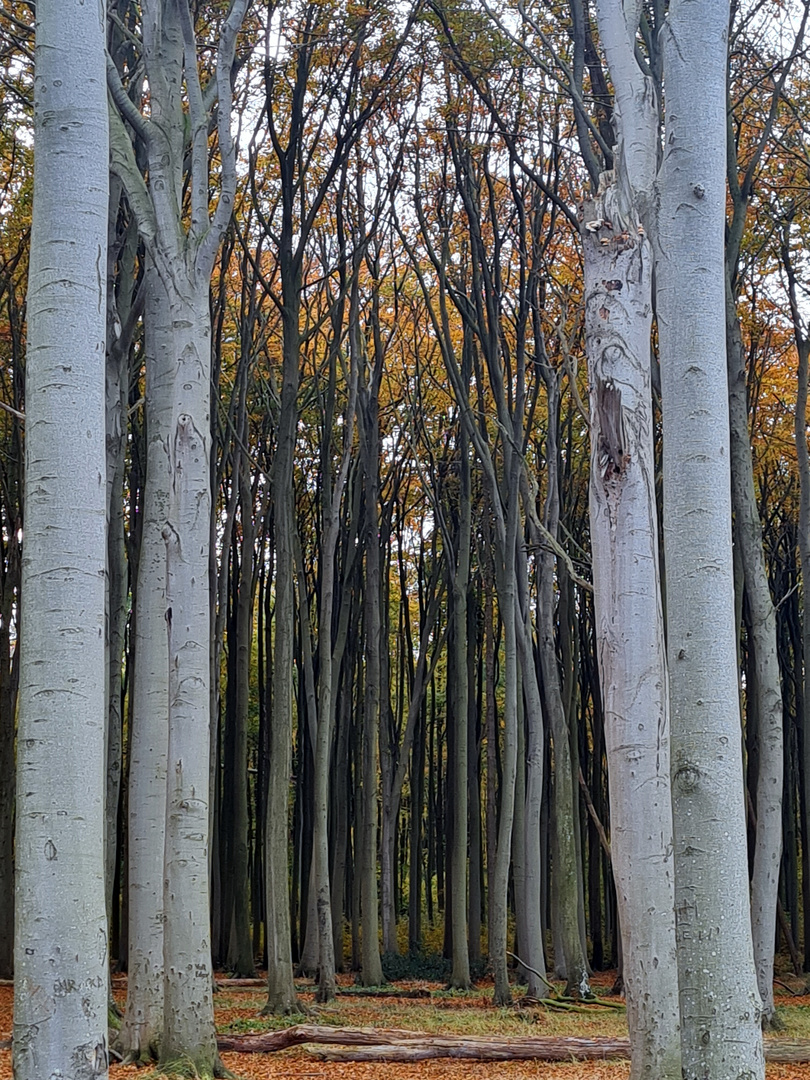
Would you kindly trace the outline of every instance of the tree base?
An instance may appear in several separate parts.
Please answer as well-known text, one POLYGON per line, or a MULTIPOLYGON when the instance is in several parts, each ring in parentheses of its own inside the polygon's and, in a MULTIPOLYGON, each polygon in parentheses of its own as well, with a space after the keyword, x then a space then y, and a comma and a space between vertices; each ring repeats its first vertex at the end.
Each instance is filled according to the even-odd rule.
POLYGON ((769 1015, 763 1014, 761 1024, 763 1032, 776 1032, 784 1030, 785 1025, 782 1019, 776 1010, 769 1015))
POLYGON ((297 997, 291 1001, 286 999, 267 1002, 261 1011, 261 1016, 294 1016, 296 1015, 307 1016, 311 1015, 311 1010, 300 1002, 297 997))
POLYGON ((162 1062, 144 1079, 148 1080, 153 1077, 179 1077, 185 1080, 239 1080, 239 1076, 226 1068, 217 1052, 214 1062, 209 1065, 202 1065, 187 1058, 162 1062))

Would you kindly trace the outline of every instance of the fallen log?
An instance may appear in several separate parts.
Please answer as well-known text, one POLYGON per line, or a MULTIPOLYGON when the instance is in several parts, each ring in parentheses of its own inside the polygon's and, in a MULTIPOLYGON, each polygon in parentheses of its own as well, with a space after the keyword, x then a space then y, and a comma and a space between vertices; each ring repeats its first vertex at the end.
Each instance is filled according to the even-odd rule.
MULTIPOLYGON (((484 1061, 529 1060, 561 1061, 580 1060, 629 1059, 630 1053, 629 1038, 593 1037, 517 1036, 513 1037, 433 1034, 402 1029, 336 1028, 317 1025, 296 1025, 279 1031, 253 1035, 218 1037, 219 1051, 250 1053, 268 1053, 306 1044, 335 1047, 335 1049, 310 1051, 317 1057, 331 1061, 385 1061, 410 1062, 438 1058, 470 1059, 484 1061)), ((765 1042, 765 1057, 768 1062, 797 1064, 810 1062, 810 1039, 767 1038, 765 1042)))
POLYGON ((464 1059, 484 1061, 533 1060, 554 1061, 630 1059, 630 1039, 619 1037, 615 1038, 537 1037, 514 1038, 429 1035, 418 1039, 410 1039, 388 1045, 357 1047, 343 1047, 326 1050, 311 1050, 312 1055, 321 1060, 347 1062, 380 1061, 415 1062, 438 1058, 464 1059))
POLYGON ((235 1036, 220 1035, 217 1040, 218 1050, 247 1053, 262 1053, 273 1052, 308 1043, 350 1046, 375 1046, 400 1042, 406 1039, 420 1038, 420 1033, 402 1029, 345 1028, 300 1024, 277 1031, 253 1035, 235 1036))
MULTIPOLYGON (((342 1047, 326 1050, 317 1049, 309 1051, 320 1060, 339 1062, 367 1062, 371 1061, 416 1062, 437 1058, 466 1059, 486 1061, 529 1060, 557 1061, 623 1059, 630 1059, 630 1044, 627 1038, 604 1038, 542 1037, 534 1039, 483 1039, 473 1042, 469 1036, 447 1037, 429 1036, 422 1040, 411 1039, 393 1044, 362 1047, 342 1047)), ((765 1057, 767 1062, 798 1064, 810 1062, 810 1040, 792 1040, 776 1039, 765 1041, 765 1057)))

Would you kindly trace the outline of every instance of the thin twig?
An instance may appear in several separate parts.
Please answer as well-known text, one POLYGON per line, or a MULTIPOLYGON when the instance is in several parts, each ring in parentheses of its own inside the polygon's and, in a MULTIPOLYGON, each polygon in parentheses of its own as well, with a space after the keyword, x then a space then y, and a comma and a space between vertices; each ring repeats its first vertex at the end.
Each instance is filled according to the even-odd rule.
POLYGON ((1 409, 14 416, 22 422, 25 422, 25 414, 0 400, 0 409, 1 409))

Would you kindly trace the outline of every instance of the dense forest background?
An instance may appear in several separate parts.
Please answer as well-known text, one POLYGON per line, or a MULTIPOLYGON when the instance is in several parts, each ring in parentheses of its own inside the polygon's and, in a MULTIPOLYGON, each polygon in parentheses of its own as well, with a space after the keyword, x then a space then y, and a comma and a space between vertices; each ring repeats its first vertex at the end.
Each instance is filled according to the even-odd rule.
MULTIPOLYGON (((614 99, 592 12, 580 0, 490 11, 473 3, 398 5, 296 1, 250 7, 231 65, 237 157, 233 214, 215 260, 209 298, 213 362, 210 477, 210 852, 213 962, 241 977, 269 966, 271 1008, 294 1009, 295 988, 274 951, 288 934, 295 969, 320 978, 324 998, 334 992, 334 970, 354 970, 367 986, 403 973, 443 973, 460 988, 485 969, 495 934, 508 924, 508 950, 537 996, 547 967, 587 994, 589 971, 621 966, 588 511, 590 457, 581 204, 615 163, 614 99), (517 662, 521 687, 511 716, 505 670, 517 662), (517 606, 518 637, 504 630, 505 598, 517 606)), ((778 722, 784 741, 778 917, 773 944, 798 973, 810 968, 810 745, 807 668, 810 645, 810 477, 807 436, 810 156, 804 9, 764 0, 732 10, 728 91, 727 287, 732 427, 752 454, 755 502, 777 641, 778 722)), ((122 970, 131 963, 133 853, 149 843, 148 754, 138 724, 159 689, 152 657, 161 651, 165 581, 156 565, 146 478, 160 456, 161 402, 147 368, 156 347, 148 264, 131 191, 114 176, 109 215, 107 409, 109 699, 105 847, 111 958, 122 970)), ((0 21, 0 978, 12 975, 14 758, 18 676, 25 414, 26 297, 32 190, 32 4, 6 0, 0 21)), ((150 170, 136 112, 159 119, 144 77, 139 4, 108 0, 108 41, 116 109, 110 145, 119 173, 150 170)), ((742 558, 743 504, 735 502, 736 621, 750 863, 754 865, 760 762, 772 723, 761 714, 756 595, 742 558)), ((192 3, 203 92, 208 90, 226 3, 192 3)), ((644 5, 637 48, 651 80, 660 80, 655 34, 664 14, 657 1, 644 5)), ((181 222, 192 221, 199 180, 187 141, 178 194, 181 222)), ((211 125, 204 196, 214 204, 228 177, 211 125)), ((657 490, 661 497, 660 371, 651 351, 657 490)))

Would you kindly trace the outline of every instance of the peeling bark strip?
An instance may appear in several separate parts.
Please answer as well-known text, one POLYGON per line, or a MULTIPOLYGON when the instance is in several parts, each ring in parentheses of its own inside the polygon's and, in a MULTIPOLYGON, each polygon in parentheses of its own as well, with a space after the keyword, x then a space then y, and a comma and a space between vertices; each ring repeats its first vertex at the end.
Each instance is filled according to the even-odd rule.
POLYGON ((23 550, 20 700, 17 779, 15 993, 13 1067, 17 1080, 63 1077, 85 1080, 107 1076, 107 924, 105 907, 103 841, 105 782, 105 575, 106 553, 105 358, 108 183, 108 111, 105 78, 104 4, 72 0, 41 0, 37 3, 34 96, 35 165, 28 301, 28 351, 26 373, 25 541, 23 550))

